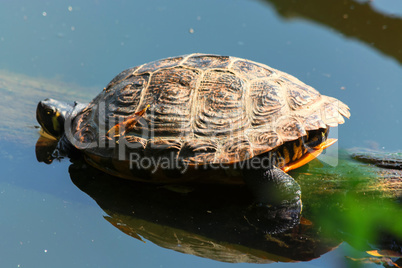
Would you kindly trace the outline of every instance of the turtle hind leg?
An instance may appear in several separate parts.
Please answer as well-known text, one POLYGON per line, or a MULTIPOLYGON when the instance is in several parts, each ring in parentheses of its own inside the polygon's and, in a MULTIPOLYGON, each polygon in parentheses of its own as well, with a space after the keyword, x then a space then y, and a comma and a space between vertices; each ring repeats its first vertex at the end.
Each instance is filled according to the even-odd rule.
POLYGON ((299 184, 289 175, 275 166, 265 170, 261 169, 243 169, 243 177, 245 182, 251 191, 255 199, 258 206, 287 206, 302 202, 301 201, 301 190, 299 184))
POLYGON ((300 187, 296 181, 290 176, 277 167, 271 167, 268 169, 247 169, 243 170, 243 177, 255 200, 254 204, 248 207, 244 214, 245 218, 249 224, 255 228, 259 229, 266 233, 271 234, 281 233, 299 224, 302 210, 301 193, 300 187))

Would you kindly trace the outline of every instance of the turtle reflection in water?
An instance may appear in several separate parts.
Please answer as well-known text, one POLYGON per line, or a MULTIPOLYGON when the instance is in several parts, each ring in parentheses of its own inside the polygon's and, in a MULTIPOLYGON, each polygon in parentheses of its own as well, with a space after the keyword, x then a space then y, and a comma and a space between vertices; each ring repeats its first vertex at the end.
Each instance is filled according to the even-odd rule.
MULTIPOLYGON (((246 185, 216 185, 212 188, 207 184, 191 184, 184 188, 172 189, 166 186, 117 179, 88 165, 81 157, 75 159, 69 169, 70 176, 74 184, 97 202, 107 215, 105 219, 124 233, 142 241, 146 240, 165 248, 219 261, 235 263, 239 262, 260 263, 310 261, 336 248, 345 241, 359 251, 367 253, 365 258, 361 258, 362 253, 349 255, 341 260, 365 263, 382 263, 391 267, 402 264, 402 234, 392 233, 392 226, 402 226, 402 218, 397 216, 401 211, 401 206, 387 205, 388 201, 392 203, 402 192, 402 170, 381 168, 356 162, 349 152, 341 151, 337 175, 329 165, 317 167, 318 161, 293 174, 300 183, 304 196, 302 214, 300 202, 288 203, 281 206, 262 207, 258 210, 249 209, 253 196, 245 190, 246 185), (323 187, 317 187, 317 182, 323 182, 323 187), (394 181, 391 188, 389 181, 394 181)), ((402 156, 388 155, 382 154, 381 158, 361 152, 352 154, 356 158, 370 159, 371 163, 381 166, 386 159, 402 163, 402 156)))
POLYGON ((312 160, 324 149, 337 140, 327 139, 329 128, 344 122, 343 116, 350 117, 349 108, 337 99, 324 95, 290 75, 262 64, 234 57, 200 54, 182 56, 164 59, 128 69, 118 74, 96 98, 87 105, 78 104, 70 105, 50 99, 43 100, 37 106, 37 118, 44 131, 59 140, 56 153, 63 156, 73 149, 81 150, 90 164, 112 175, 142 181, 164 183, 180 182, 191 180, 196 182, 239 183, 244 179, 259 203, 269 205, 277 203, 292 202, 300 197, 300 186, 286 171, 299 167, 312 160))

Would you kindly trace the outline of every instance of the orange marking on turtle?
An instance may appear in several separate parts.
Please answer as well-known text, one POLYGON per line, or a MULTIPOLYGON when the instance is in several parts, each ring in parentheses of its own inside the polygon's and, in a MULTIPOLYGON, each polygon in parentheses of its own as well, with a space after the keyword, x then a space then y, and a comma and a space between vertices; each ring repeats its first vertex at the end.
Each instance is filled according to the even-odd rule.
POLYGON ((385 257, 383 256, 390 257, 401 258, 402 256, 402 254, 396 251, 390 250, 370 250, 365 252, 373 256, 378 257, 385 257))
POLYGON ((329 147, 334 144, 337 140, 338 139, 327 139, 326 141, 313 148, 313 150, 308 152, 302 157, 296 161, 288 164, 280 168, 285 172, 289 171, 300 167, 306 164, 311 161, 317 157, 321 154, 323 150, 329 147))
POLYGON ((300 224, 309 226, 314 225, 312 224, 314 223, 309 220, 303 217, 301 217, 300 220, 300 224))
POLYGON ((111 140, 111 136, 114 137, 118 137, 124 135, 128 131, 132 130, 139 120, 145 113, 146 111, 150 106, 151 105, 147 105, 144 109, 140 111, 135 113, 122 122, 114 126, 106 133, 106 137, 110 140, 111 140))

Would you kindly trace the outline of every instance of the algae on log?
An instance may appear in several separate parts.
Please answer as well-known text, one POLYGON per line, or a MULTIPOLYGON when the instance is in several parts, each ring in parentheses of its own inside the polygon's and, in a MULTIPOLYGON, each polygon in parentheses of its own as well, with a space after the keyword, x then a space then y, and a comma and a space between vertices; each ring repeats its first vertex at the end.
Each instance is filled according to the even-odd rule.
POLYGON ((402 154, 397 152, 393 153, 389 152, 371 151, 360 148, 352 149, 341 149, 332 157, 336 157, 336 166, 332 166, 319 161, 313 161, 290 174, 298 181, 302 188, 302 192, 305 199, 306 195, 313 195, 315 199, 321 196, 347 193, 369 197, 398 199, 402 194, 402 170, 399 165, 402 163, 402 154))

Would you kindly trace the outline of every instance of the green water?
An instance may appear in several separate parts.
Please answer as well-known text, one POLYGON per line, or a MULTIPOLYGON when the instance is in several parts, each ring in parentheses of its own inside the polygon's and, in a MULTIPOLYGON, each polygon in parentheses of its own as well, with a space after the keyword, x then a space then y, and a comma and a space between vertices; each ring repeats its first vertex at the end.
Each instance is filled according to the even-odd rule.
MULTIPOLYGON (((123 211, 113 209, 110 199, 101 199, 89 188, 80 189, 69 172, 70 161, 66 160, 48 165, 36 162, 35 141, 39 137, 34 113, 37 101, 45 97, 54 97, 74 100, 89 101, 121 70, 160 58, 196 52, 212 53, 242 57, 266 64, 294 75, 323 93, 340 99, 351 108, 351 118, 331 133, 340 140, 334 150, 358 147, 390 151, 402 151, 401 134, 402 96, 402 4, 399 0, 353 1, 282 1, 261 1, 38 1, 3 1, 0 5, 0 107, 2 114, 0 121, 0 166, 2 173, 0 180, 0 235, 0 261, 4 267, 222 267, 234 265, 209 258, 180 253, 157 245, 148 238, 145 243, 126 234, 107 221, 113 212, 114 219, 125 220, 123 211)), ((334 246, 316 254, 314 259, 297 263, 275 262, 268 265, 275 267, 299 266, 304 267, 338 267, 359 265, 345 257, 361 258, 368 257, 365 251, 382 247, 378 245, 366 246, 367 232, 377 234, 376 230, 370 223, 382 225, 393 233, 392 238, 400 237, 401 209, 395 202, 382 201, 382 196, 371 196, 372 201, 349 194, 356 185, 342 184, 340 194, 318 196, 312 189, 310 180, 319 178, 324 173, 343 174, 358 170, 350 177, 359 179, 359 170, 353 166, 344 168, 326 166, 316 162, 293 175, 305 183, 303 215, 310 223, 303 226, 319 233, 334 246), (344 207, 349 213, 340 213, 344 207)), ((135 201, 147 207, 147 196, 155 193, 146 187, 140 199, 135 201)), ((140 224, 130 218, 125 224, 140 224)), ((235 266, 247 267, 256 265, 244 263, 235 266)), ((150 208, 158 205, 150 203, 150 208)))

